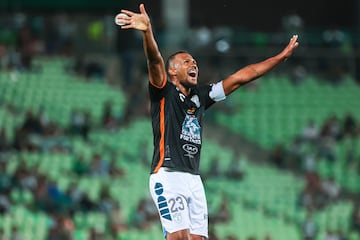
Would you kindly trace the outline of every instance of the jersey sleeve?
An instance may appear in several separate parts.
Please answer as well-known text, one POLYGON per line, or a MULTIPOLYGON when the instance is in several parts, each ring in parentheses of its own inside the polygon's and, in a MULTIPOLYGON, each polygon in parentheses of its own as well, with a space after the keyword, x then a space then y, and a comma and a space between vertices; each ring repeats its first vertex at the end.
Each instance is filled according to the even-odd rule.
POLYGON ((159 88, 153 85, 149 82, 149 93, 150 99, 153 103, 154 102, 160 101, 160 100, 165 94, 168 87, 168 82, 167 80, 164 86, 165 87, 159 88))

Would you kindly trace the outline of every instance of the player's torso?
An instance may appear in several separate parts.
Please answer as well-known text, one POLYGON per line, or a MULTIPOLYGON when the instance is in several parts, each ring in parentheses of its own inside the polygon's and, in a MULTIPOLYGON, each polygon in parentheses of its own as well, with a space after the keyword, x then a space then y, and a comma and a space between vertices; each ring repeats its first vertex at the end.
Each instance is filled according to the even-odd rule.
MULTIPOLYGON (((152 109, 152 114, 154 115, 160 114, 159 118, 157 116, 152 119, 164 119, 154 124, 163 124, 163 142, 159 137, 159 151, 162 148, 164 152, 162 166, 190 172, 197 174, 199 166, 200 152, 202 141, 202 131, 201 124, 205 109, 200 93, 198 89, 194 89, 189 96, 186 96, 173 86, 168 86, 168 88, 162 99, 163 113, 161 109, 152 109)), ((158 156, 155 156, 155 161, 156 162, 158 156)))

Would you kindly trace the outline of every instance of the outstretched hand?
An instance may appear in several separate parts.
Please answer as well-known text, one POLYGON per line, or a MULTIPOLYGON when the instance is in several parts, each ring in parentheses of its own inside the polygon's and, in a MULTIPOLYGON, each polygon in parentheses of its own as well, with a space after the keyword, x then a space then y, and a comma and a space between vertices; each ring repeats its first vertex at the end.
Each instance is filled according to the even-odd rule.
POLYGON ((298 35, 293 35, 293 36, 290 40, 288 45, 286 46, 282 52, 283 55, 285 60, 292 55, 293 52, 299 45, 298 41, 297 43, 298 35))
POLYGON ((144 4, 140 4, 139 8, 140 12, 141 13, 137 13, 127 10, 121 10, 121 14, 122 12, 128 16, 119 16, 118 15, 117 20, 126 25, 121 26, 121 29, 134 29, 138 30, 145 31, 150 27, 150 19, 145 9, 144 4))

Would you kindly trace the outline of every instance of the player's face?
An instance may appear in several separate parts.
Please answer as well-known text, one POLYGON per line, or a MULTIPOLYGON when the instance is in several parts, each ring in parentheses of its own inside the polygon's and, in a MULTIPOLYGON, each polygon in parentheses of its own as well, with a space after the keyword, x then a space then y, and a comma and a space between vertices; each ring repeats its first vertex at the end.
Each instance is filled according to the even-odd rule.
POLYGON ((195 86, 197 84, 198 74, 198 67, 196 62, 190 54, 186 53, 181 53, 177 55, 176 56, 174 60, 175 60, 177 75, 177 77, 181 84, 188 88, 195 86))

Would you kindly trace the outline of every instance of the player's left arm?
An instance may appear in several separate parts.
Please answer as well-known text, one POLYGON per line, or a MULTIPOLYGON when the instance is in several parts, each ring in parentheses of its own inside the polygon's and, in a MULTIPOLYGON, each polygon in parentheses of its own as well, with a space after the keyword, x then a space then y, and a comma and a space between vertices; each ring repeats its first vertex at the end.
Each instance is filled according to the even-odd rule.
POLYGON ((226 96, 228 95, 243 85, 252 81, 262 76, 284 61, 291 56, 294 50, 298 47, 299 43, 297 42, 298 36, 294 35, 290 40, 288 44, 280 53, 261 62, 249 65, 239 70, 225 79, 223 81, 223 86, 224 92, 226 96))

